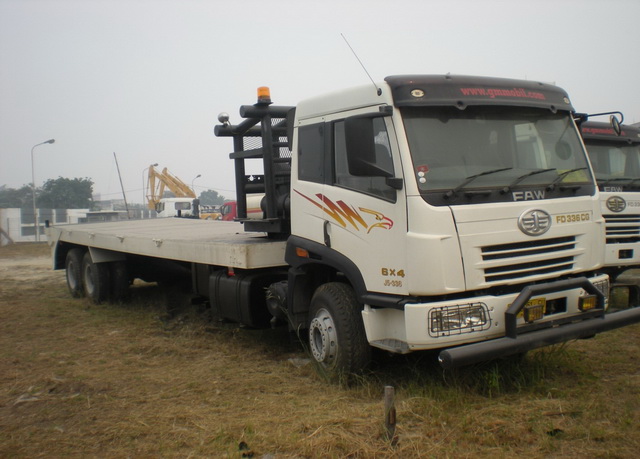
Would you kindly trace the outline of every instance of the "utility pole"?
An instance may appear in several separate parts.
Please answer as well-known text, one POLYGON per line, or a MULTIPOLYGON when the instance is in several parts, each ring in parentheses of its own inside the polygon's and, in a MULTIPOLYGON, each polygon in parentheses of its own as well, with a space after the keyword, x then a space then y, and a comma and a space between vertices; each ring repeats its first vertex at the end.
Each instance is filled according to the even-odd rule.
POLYGON ((113 152, 114 157, 116 165, 120 183, 123 196, 125 205, 125 207, 127 214, 127 219, 130 219, 129 211, 125 193, 122 181, 119 167, 116 154, 113 152))

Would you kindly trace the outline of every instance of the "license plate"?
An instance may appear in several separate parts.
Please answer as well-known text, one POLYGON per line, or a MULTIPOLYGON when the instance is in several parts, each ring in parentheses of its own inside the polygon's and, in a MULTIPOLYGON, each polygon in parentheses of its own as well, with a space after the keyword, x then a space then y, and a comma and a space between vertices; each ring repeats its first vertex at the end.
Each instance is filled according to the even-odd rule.
POLYGON ((543 318, 545 312, 546 306, 546 298, 535 298, 527 302, 522 310, 518 313, 517 318, 524 318, 525 322, 530 323, 543 318))

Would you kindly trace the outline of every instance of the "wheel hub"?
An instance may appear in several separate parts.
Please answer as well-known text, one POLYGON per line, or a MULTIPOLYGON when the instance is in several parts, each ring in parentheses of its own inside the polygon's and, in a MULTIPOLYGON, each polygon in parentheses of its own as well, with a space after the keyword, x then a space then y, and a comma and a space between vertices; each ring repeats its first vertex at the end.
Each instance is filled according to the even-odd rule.
POLYGON ((80 283, 80 279, 77 278, 75 274, 77 269, 76 264, 72 261, 71 260, 68 264, 66 271, 67 278, 71 289, 77 289, 80 283))
POLYGON ((317 313, 310 325, 309 334, 309 341, 312 354, 315 360, 329 366, 335 361, 338 349, 337 336, 333 319, 327 310, 321 309, 317 313))
POLYGON ((86 287, 88 293, 91 294, 94 290, 94 286, 92 269, 90 265, 86 265, 85 267, 84 274, 84 280, 86 287))

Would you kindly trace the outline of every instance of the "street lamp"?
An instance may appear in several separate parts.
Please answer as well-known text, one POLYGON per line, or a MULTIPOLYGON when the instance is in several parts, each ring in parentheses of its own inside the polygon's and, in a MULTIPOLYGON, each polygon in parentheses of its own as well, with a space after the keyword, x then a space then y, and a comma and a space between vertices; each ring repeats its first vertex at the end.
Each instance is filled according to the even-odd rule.
POLYGON ((55 139, 50 139, 46 141, 35 145, 31 148, 31 158, 32 180, 32 191, 33 205, 35 234, 36 238, 36 242, 39 242, 39 223, 36 205, 35 177, 34 168, 34 151, 35 147, 45 144, 53 144, 55 141, 55 139))
POLYGON ((143 169, 142 174, 142 183, 143 187, 142 188, 143 198, 142 203, 144 207, 145 204, 145 171, 149 169, 151 167, 157 167, 159 163, 155 163, 150 166, 143 169))
POLYGON ((195 195, 194 182, 195 180, 201 177, 201 174, 199 174, 192 180, 192 184, 191 188, 195 195))

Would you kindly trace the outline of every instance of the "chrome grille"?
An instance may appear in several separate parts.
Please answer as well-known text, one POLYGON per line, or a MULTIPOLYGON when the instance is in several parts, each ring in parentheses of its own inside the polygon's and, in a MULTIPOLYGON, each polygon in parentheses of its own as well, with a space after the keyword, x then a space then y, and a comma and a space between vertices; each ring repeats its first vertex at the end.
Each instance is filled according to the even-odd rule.
POLYGON ((640 215, 627 214, 625 215, 604 215, 606 232, 606 244, 625 243, 640 242, 640 215))
POLYGON ((546 274, 565 271, 573 267, 576 244, 575 235, 546 239, 539 239, 521 242, 487 246, 482 248, 482 259, 484 263, 485 282, 494 282, 507 280, 518 279, 546 274))

